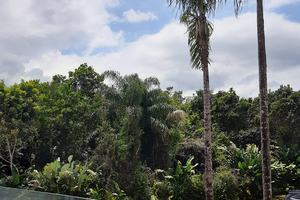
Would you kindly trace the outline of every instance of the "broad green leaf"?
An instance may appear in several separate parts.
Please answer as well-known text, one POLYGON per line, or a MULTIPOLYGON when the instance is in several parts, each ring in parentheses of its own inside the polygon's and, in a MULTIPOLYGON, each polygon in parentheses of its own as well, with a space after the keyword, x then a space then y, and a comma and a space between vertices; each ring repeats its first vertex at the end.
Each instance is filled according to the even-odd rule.
POLYGON ((58 161, 54 161, 55 166, 57 169, 61 167, 59 162, 58 161))
POLYGON ((243 166, 241 162, 238 162, 238 167, 242 170, 244 170, 243 166))
POLYGON ((73 157, 73 155, 70 155, 68 158, 68 162, 70 163, 72 161, 73 157))
POLYGON ((12 184, 11 182, 12 187, 14 187, 18 186, 20 182, 19 178, 19 174, 16 168, 14 167, 12 171, 13 175, 12 184))
POLYGON ((66 164, 62 166, 64 167, 61 168, 62 173, 64 171, 69 171, 70 164, 66 164))

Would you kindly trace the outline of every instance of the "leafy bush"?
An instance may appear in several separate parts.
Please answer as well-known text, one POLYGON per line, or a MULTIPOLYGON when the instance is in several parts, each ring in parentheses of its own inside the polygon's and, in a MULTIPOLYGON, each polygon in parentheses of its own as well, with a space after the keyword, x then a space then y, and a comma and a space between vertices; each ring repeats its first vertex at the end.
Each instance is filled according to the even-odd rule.
MULTIPOLYGON (((162 170, 157 170, 157 172, 161 172, 167 174, 164 176, 165 180, 156 182, 153 186, 154 194, 151 199, 168 200, 168 199, 185 200, 205 200, 205 180, 204 175, 199 174, 195 175, 194 168, 198 165, 191 165, 193 158, 192 156, 183 167, 179 160, 175 169, 176 170, 171 169, 169 174, 162 170)), ((234 200, 239 198, 239 184, 235 174, 226 167, 222 166, 217 169, 214 175, 214 198, 217 200, 234 200)))
POLYGON ((171 197, 171 193, 172 187, 171 183, 167 181, 158 182, 160 181, 156 182, 155 182, 153 186, 153 195, 151 196, 151 200, 159 200, 157 199, 163 200, 167 200, 171 197))
POLYGON ((261 145, 260 136, 260 130, 259 126, 257 127, 251 127, 246 130, 242 130, 238 132, 232 132, 228 133, 228 136, 230 140, 240 148, 246 148, 248 144, 256 144, 254 145, 259 146, 261 145))
POLYGON ((300 169, 299 165, 296 165, 292 163, 288 165, 278 161, 277 161, 271 165, 272 175, 272 180, 273 182, 272 187, 274 194, 278 194, 287 193, 289 190, 298 189, 300 188, 300 169))
POLYGON ((289 147, 283 146, 281 152, 281 153, 279 160, 288 165, 293 163, 297 165, 300 165, 300 146, 297 145, 299 144, 293 144, 295 145, 291 145, 291 147, 289 147))
POLYGON ((183 138, 183 134, 182 133, 174 124, 173 127, 170 129, 167 140, 168 140, 168 149, 171 154, 174 155, 178 150, 179 143, 181 142, 183 138))
MULTIPOLYGON (((195 173, 194 168, 198 165, 192 165, 193 156, 187 161, 186 166, 182 166, 181 162, 179 160, 175 169, 170 169, 170 171, 165 177, 164 175, 165 181, 156 183, 154 187, 155 191, 154 192, 157 196, 156 198, 160 200, 169 199, 183 200, 200 199, 204 199, 204 178, 200 175, 194 175, 195 173)), ((157 172, 167 173, 162 170, 157 170, 157 172)))
POLYGON ((195 192, 194 190, 195 193, 196 191, 198 198, 199 196, 199 200, 204 200, 205 198, 205 179, 204 175, 199 174, 197 175, 192 176, 192 180, 195 192))
POLYGON ((272 189, 274 194, 280 194, 287 193, 289 190, 296 189, 300 188, 300 154, 298 145, 296 144, 297 145, 292 145, 291 147, 272 145, 271 148, 272 161, 271 159, 272 180, 273 184, 272 185, 272 189))
POLYGON ((152 193, 150 185, 150 180, 149 180, 151 172, 151 170, 149 167, 139 164, 136 168, 134 172, 134 173, 131 174, 131 182, 130 186, 127 186, 127 187, 130 192, 132 198, 138 200, 147 200, 151 198, 152 193))
POLYGON ((81 164, 76 162, 72 161, 72 156, 69 156, 68 161, 70 161, 62 166, 57 160, 45 166, 43 171, 39 172, 36 170, 33 171, 30 178, 33 179, 29 182, 29 186, 33 187, 35 190, 56 193, 86 197, 88 192, 89 192, 91 187, 96 181, 98 176, 96 173, 89 169, 87 165, 79 165, 81 164))
POLYGON ((13 167, 12 174, 12 176, 5 176, 5 177, 0 179, 0 186, 11 187, 18 187, 20 183, 20 177, 18 169, 15 167, 13 167))
POLYGON ((95 189, 90 189, 90 192, 87 194, 89 194, 91 198, 98 199, 104 200, 102 199, 109 200, 117 200, 124 199, 122 200, 128 199, 128 198, 124 192, 124 191, 120 189, 118 184, 117 183, 113 181, 113 184, 114 182, 116 192, 112 192, 108 189, 105 190, 105 193, 103 188, 99 188, 97 184, 95 189))
POLYGON ((238 199, 238 192, 239 194, 238 186, 238 182, 236 176, 230 171, 229 171, 227 167, 223 166, 222 166, 218 168, 217 169, 216 173, 214 173, 214 179, 213 183, 214 191, 214 199, 217 200, 233 200, 238 199))
POLYGON ((229 166, 234 169, 236 169, 239 175, 238 181, 239 181, 241 192, 244 196, 252 196, 256 198, 260 197, 262 194, 262 180, 261 173, 262 169, 261 164, 262 160, 260 151, 259 151, 257 146, 253 144, 251 146, 249 143, 245 149, 238 149, 232 142, 232 145, 228 147, 218 147, 226 154, 229 166))

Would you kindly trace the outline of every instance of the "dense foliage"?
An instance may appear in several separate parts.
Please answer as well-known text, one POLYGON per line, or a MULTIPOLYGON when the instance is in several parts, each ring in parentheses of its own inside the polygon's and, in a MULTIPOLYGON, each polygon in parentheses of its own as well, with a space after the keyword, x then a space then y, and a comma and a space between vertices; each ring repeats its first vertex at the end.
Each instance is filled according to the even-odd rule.
MULTIPOLYGON (((205 188, 204 180, 203 101, 203 90, 198 91, 191 97, 184 97, 181 91, 173 91, 172 87, 162 90, 158 79, 154 77, 142 79, 136 74, 122 76, 116 71, 106 71, 100 74, 86 64, 82 64, 73 72, 69 72, 69 77, 56 74, 51 82, 41 83, 37 80, 25 81, 7 87, 3 79, 0 83, 0 117, 1 121, 0 134, 0 185, 42 191, 104 199, 203 199, 205 188)), ((259 121, 259 97, 245 99, 238 96, 231 87, 228 92, 220 91, 211 95, 212 121, 212 141, 214 176, 214 187, 215 199, 259 199, 262 194, 261 161, 259 121)), ((289 86, 281 86, 277 91, 269 91, 269 103, 273 188, 274 194, 285 194, 289 189, 300 188, 300 91, 295 91, 289 86)))

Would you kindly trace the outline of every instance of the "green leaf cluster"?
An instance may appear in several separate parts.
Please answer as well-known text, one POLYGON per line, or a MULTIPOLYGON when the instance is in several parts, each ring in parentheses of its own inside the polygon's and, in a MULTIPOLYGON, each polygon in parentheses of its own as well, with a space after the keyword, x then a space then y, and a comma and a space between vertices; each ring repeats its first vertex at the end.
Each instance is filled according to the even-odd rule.
POLYGON ((68 163, 62 164, 57 161, 52 162, 44 167, 43 171, 39 172, 36 170, 33 171, 31 175, 33 180, 30 181, 30 185, 34 190, 41 191, 56 193, 71 195, 78 196, 87 197, 91 186, 93 186, 98 177, 98 174, 94 172, 90 169, 88 165, 82 165, 77 162, 71 160, 73 156, 69 156, 68 163))

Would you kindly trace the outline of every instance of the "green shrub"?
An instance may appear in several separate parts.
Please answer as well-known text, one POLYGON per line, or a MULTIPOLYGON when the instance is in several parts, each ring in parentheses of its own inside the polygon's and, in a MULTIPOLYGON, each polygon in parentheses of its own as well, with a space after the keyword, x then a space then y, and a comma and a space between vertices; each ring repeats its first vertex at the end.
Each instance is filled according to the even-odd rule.
POLYGON ((81 164, 76 162, 72 161, 72 156, 69 156, 68 161, 70 161, 62 166, 57 160, 45 166, 43 171, 41 172, 34 170, 31 174, 29 185, 31 187, 35 190, 55 193, 86 197, 87 197, 91 187, 96 181, 98 176, 96 173, 89 169, 87 165, 79 165, 81 164))
POLYGON ((174 124, 173 126, 170 130, 168 136, 168 149, 170 153, 174 155, 177 152, 179 144, 182 140, 183 139, 183 135, 181 131, 176 127, 175 126, 174 124))
MULTIPOLYGON (((164 177, 166 181, 156 183, 154 187, 155 191, 153 192, 157 195, 157 199, 162 200, 166 200, 171 198, 175 200, 183 200, 204 199, 204 178, 200 175, 194 175, 195 173, 194 168, 198 165, 192 165, 193 156, 187 161, 186 166, 182 166, 179 160, 175 169, 170 169, 170 172, 164 177)), ((156 170, 159 172, 165 172, 161 170, 156 170)))
POLYGON ((12 174, 11 176, 6 176, 0 179, 0 186, 9 187, 19 187, 20 185, 20 175, 18 169, 15 167, 13 167, 12 174))
POLYGON ((154 182, 153 188, 153 192, 154 194, 152 195, 151 200, 154 199, 159 200, 157 199, 162 200, 168 200, 171 196, 172 186, 170 182, 169 181, 165 181, 159 182, 159 181, 155 183, 154 182))
POLYGON ((238 149, 232 142, 232 145, 228 147, 218 147, 226 154, 229 166, 237 171, 239 175, 238 180, 240 187, 241 193, 244 195, 250 195, 256 199, 260 198, 262 195, 262 180, 261 173, 262 169, 261 165, 262 161, 261 153, 256 145, 252 144, 251 146, 249 143, 245 149, 238 149))
POLYGON ((123 190, 120 189, 118 184, 116 182, 112 181, 114 183, 115 189, 114 187, 115 192, 113 192, 108 189, 104 190, 103 188, 99 188, 97 184, 94 189, 90 189, 89 196, 94 199, 109 200, 125 200, 129 199, 126 195, 123 190))
POLYGON ((274 160, 275 160, 272 164, 272 181, 274 181, 273 185, 272 187, 275 194, 280 194, 285 193, 289 190, 296 189, 300 188, 300 147, 296 144, 294 144, 289 147, 283 146, 282 148, 278 148, 277 155, 274 160))
POLYGON ((216 173, 214 173, 214 179, 213 183, 214 191, 214 199, 217 200, 233 200, 238 199, 238 191, 239 193, 238 186, 238 182, 234 174, 230 171, 229 171, 227 167, 223 166, 222 166, 218 168, 217 169, 216 173))
POLYGON ((282 162, 277 161, 273 163, 272 163, 271 167, 272 173, 272 180, 273 184, 272 185, 272 189, 274 194, 283 194, 288 192, 289 190, 298 189, 300 188, 300 169, 299 165, 296 165, 292 163, 288 165, 282 163, 282 162))
POLYGON ((151 169, 147 167, 140 164, 132 175, 131 180, 131 186, 130 184, 131 190, 131 196, 133 199, 140 200, 147 200, 151 198, 152 192, 150 185, 150 180, 149 180, 151 172, 151 169))
POLYGON ((196 175, 192 176, 192 180, 195 192, 194 190, 194 192, 197 193, 198 199, 200 200, 204 200, 205 198, 205 180, 204 175, 198 174, 200 175, 196 175))

